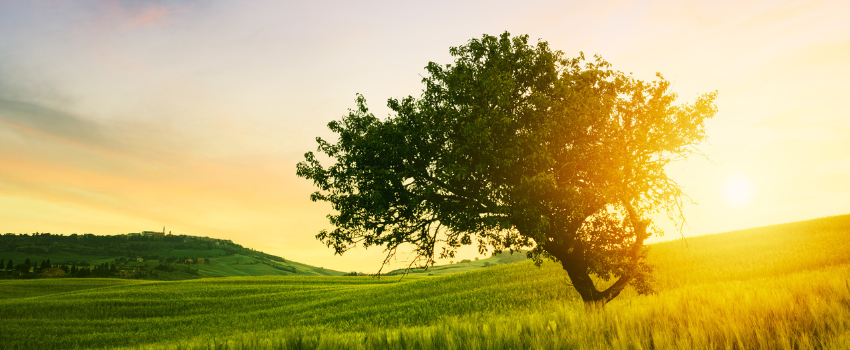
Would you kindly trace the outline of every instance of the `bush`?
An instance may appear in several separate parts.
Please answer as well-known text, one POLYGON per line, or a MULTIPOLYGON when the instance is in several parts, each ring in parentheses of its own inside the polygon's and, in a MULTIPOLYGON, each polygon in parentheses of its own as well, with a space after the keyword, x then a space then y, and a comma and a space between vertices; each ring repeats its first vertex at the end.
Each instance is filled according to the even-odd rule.
POLYGON ((157 270, 168 272, 172 272, 176 269, 172 266, 168 264, 160 264, 154 268, 157 270))

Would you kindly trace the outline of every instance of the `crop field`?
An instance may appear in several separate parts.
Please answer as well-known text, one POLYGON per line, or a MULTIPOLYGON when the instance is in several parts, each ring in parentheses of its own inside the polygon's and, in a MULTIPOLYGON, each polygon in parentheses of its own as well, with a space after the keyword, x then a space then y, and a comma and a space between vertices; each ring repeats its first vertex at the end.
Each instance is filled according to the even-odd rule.
POLYGON ((725 233, 651 245, 650 261, 655 265, 656 295, 640 296, 629 290, 602 309, 586 310, 558 264, 546 263, 540 269, 525 261, 436 276, 419 273, 407 277, 297 276, 231 277, 176 281, 138 281, 111 279, 0 280, 0 346, 4 349, 62 349, 87 348, 156 349, 639 349, 850 349, 850 215, 846 215, 725 233))
POLYGON ((328 270, 292 261, 287 261, 284 263, 266 260, 266 261, 242 255, 236 254, 234 255, 211 258, 211 265, 201 264, 191 265, 191 267, 198 269, 202 275, 210 277, 249 276, 277 275, 328 276, 337 276, 345 274, 337 271, 328 270), (289 268, 293 270, 283 270, 279 268, 289 268))

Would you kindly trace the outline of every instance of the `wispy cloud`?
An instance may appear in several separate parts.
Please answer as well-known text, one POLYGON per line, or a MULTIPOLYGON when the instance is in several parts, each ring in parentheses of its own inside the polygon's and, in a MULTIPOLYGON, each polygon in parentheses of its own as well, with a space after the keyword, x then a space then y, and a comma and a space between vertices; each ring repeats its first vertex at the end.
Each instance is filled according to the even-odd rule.
POLYGON ((45 136, 79 144, 97 145, 103 147, 115 147, 104 133, 102 126, 97 124, 61 111, 43 107, 32 103, 5 99, 0 98, 0 122, 27 134, 45 136))
POLYGON ((162 23, 167 15, 177 12, 177 10, 171 9, 164 6, 156 5, 148 9, 129 24, 132 26, 155 25, 153 24, 162 23))
MULTIPOLYGON (((84 171, 115 177, 126 176, 136 177, 157 172, 171 164, 182 164, 185 159, 193 157, 193 143, 178 131, 162 123, 117 119, 102 120, 80 116, 67 110, 47 107, 35 103, 0 97, 0 162, 10 162, 14 159, 35 164, 41 162, 57 164, 55 168, 45 168, 52 173, 68 173, 69 169, 80 169, 84 171)), ((17 166, 25 167, 23 162, 17 166)))
POLYGON ((102 0, 97 3, 96 8, 100 16, 100 21, 112 24, 117 24, 127 27, 153 26, 166 24, 173 15, 186 12, 194 6, 194 1, 167 1, 149 0, 137 1, 115 0, 102 0))

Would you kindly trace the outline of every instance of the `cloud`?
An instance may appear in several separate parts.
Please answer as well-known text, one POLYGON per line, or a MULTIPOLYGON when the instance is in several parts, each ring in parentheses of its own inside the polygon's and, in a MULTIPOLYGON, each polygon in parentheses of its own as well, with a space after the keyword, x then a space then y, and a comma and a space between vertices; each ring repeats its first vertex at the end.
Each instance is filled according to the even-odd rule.
POLYGON ((16 100, 0 99, 0 123, 4 123, 27 134, 47 136, 69 142, 106 147, 116 146, 107 136, 101 125, 72 115, 65 112, 39 106, 35 104, 16 100))
POLYGON ((102 0, 97 2, 92 9, 98 18, 94 21, 104 24, 124 26, 129 27, 152 26, 161 25, 167 23, 168 19, 175 14, 186 12, 195 6, 196 1, 192 0, 186 1, 135 0, 131 1, 125 0, 102 0))
POLYGON ((25 154, 33 160, 46 159, 72 166, 89 167, 112 171, 123 168, 125 172, 138 167, 148 168, 157 164, 168 164, 185 158, 197 147, 183 134, 164 122, 123 119, 98 120, 81 116, 65 110, 43 106, 38 103, 0 97, 0 131, 7 136, 0 140, 0 147, 5 147, 0 153, 7 156, 15 152, 25 154))
POLYGON ((177 11, 161 6, 154 6, 145 12, 130 23, 131 26, 135 26, 150 25, 155 24, 162 21, 165 16, 175 13, 177 11))

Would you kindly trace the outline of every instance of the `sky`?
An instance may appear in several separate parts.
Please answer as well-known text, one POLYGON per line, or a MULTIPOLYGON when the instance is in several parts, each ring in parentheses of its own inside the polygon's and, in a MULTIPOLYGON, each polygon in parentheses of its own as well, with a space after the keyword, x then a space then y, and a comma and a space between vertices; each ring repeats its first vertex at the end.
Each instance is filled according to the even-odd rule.
MULTIPOLYGON (((709 140, 699 148, 705 155, 669 165, 666 171, 697 204, 686 207, 687 227, 680 233, 669 228, 662 240, 850 213, 850 20, 850 1, 430 1, 426 3, 390 1, 81 1, 0 1, 0 232, 25 233, 33 232, 115 234, 152 230, 225 239, 291 260, 342 271, 377 272, 385 253, 379 248, 355 249, 339 257, 313 237, 320 229, 331 228, 326 219, 330 205, 311 202, 312 182, 295 176, 295 164, 316 147, 315 137, 334 138, 325 125, 353 109, 356 92, 364 95, 376 117, 387 117, 386 99, 420 94, 427 62, 450 63, 449 49, 485 34, 528 34, 533 41, 542 39, 569 57, 598 54, 619 70, 650 81, 658 71, 671 81, 680 103, 689 103, 701 94, 717 90, 718 114, 705 125, 709 140)), ((405 266, 405 254, 392 263, 405 266)))

